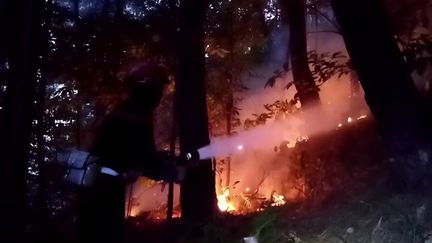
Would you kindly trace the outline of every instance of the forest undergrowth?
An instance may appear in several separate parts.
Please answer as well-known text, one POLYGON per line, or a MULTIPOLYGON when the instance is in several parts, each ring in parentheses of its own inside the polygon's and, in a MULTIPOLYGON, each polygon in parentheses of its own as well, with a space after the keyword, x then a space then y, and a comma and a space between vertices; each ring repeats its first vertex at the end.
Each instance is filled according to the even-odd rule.
POLYGON ((303 179, 304 196, 302 200, 290 202, 280 207, 270 207, 261 212, 244 215, 232 215, 225 213, 220 213, 207 222, 197 225, 193 225, 181 220, 175 220, 171 224, 135 219, 128 220, 128 242, 260 242, 316 242, 342 243, 346 242, 385 243, 389 242, 416 243, 432 243, 432 197, 427 191, 408 194, 397 191, 390 179, 389 168, 385 162, 381 144, 374 121, 370 119, 365 120, 322 134, 311 137, 308 141, 298 144, 294 149, 279 155, 284 156, 294 164, 289 176, 297 176, 303 179))

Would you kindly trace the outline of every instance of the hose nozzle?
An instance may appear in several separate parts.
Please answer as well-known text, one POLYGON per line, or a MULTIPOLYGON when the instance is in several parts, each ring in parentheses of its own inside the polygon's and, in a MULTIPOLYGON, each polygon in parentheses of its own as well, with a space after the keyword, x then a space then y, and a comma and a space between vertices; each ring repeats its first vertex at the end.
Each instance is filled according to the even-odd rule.
POLYGON ((180 156, 180 160, 179 162, 186 165, 191 163, 191 162, 200 160, 200 156, 197 150, 190 152, 184 154, 180 156))
POLYGON ((197 150, 194 151, 190 152, 189 152, 185 154, 186 160, 190 161, 191 160, 200 160, 200 156, 197 150))

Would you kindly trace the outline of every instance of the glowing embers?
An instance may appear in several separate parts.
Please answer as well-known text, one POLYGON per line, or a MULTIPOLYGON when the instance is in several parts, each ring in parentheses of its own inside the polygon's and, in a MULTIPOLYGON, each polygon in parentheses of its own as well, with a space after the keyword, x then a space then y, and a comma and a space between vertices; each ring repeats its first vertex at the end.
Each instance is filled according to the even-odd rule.
MULTIPOLYGON (((251 189, 250 187, 246 187, 246 188, 239 190, 234 189, 230 190, 226 188, 217 196, 219 210, 222 212, 227 212, 231 214, 238 215, 264 211, 267 207, 277 207, 285 205, 289 201, 296 201, 300 199, 299 194, 293 195, 291 197, 276 193, 274 190, 270 195, 266 196, 262 193, 259 193, 259 189, 251 189)), ((264 191, 269 191, 265 188, 260 188, 264 191)))
POLYGON ((272 201, 271 206, 281 206, 285 204, 286 203, 285 198, 283 195, 275 194, 273 194, 272 197, 273 203, 272 201))
POLYGON ((362 115, 358 117, 357 120, 359 120, 367 118, 367 115, 362 115))
POLYGON ((304 135, 297 137, 295 140, 289 141, 289 139, 286 139, 285 143, 284 143, 286 147, 291 149, 296 147, 297 143, 306 142, 309 140, 309 136, 304 135))
POLYGON ((138 207, 132 207, 129 213, 128 211, 126 217, 137 217, 140 213, 140 211, 138 207))
MULTIPOLYGON (((347 121, 348 124, 353 123, 356 119, 357 121, 367 118, 367 115, 362 115, 360 116, 355 119, 351 117, 348 117, 346 121, 347 121)), ((343 127, 344 124, 343 123, 339 123, 337 126, 338 128, 343 127)))
POLYGON ((309 140, 309 136, 305 135, 302 135, 304 136, 299 136, 301 137, 297 138, 297 142, 305 142, 309 140))
POLYGON ((231 212, 235 210, 237 210, 236 209, 232 203, 231 203, 229 198, 230 194, 229 188, 224 188, 221 194, 217 196, 218 203, 217 204, 220 211, 225 212, 231 212))

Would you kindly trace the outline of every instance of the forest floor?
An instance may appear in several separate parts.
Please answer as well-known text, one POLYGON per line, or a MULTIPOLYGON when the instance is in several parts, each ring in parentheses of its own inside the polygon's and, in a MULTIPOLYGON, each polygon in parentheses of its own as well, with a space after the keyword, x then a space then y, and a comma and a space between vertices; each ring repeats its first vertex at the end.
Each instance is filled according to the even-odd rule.
POLYGON ((296 203, 288 203, 284 206, 268 208, 262 212, 244 215, 231 215, 223 212, 201 225, 191 225, 179 219, 174 220, 171 224, 130 218, 128 222, 128 242, 180 242, 189 243, 199 242, 224 243, 235 242, 258 243, 289 242, 345 243, 352 242, 385 243, 395 242, 406 243, 432 243, 432 193, 426 191, 422 193, 406 194, 395 191, 389 180, 388 169, 382 155, 382 151, 373 121, 366 120, 313 138, 305 144, 298 146, 299 153, 307 153, 307 162, 309 167, 300 167, 305 176, 313 177, 313 180, 324 181, 327 186, 310 185, 316 192, 309 194, 310 198, 296 203), (321 167, 323 161, 326 167, 321 167))
POLYGON ((230 215, 219 215, 206 224, 199 227, 191 227, 177 220, 170 225, 163 223, 148 222, 143 225, 133 227, 128 234, 130 242, 212 242, 216 243, 243 242, 264 242, 268 243, 277 242, 300 242, 345 243, 351 242, 386 243, 395 242, 408 243, 432 243, 432 197, 428 195, 389 194, 385 191, 373 190, 373 193, 367 193, 359 197, 343 200, 333 204, 320 207, 310 208, 299 205, 287 205, 283 207, 273 208, 264 212, 251 215, 236 216, 230 215), (247 241, 247 237, 252 237, 257 241, 247 241))
MULTIPOLYGON (((397 192, 390 180, 388 165, 385 163, 379 137, 374 122, 369 118, 357 122, 348 124, 327 133, 312 137, 306 142, 299 144, 287 154, 280 154, 294 165, 291 169, 307 182, 308 193, 306 199, 295 202, 289 202, 279 207, 268 207, 264 211, 243 215, 235 215, 220 213, 200 225, 192 225, 177 218, 171 223, 140 218, 131 218, 127 220, 127 243, 143 242, 148 243, 228 243, 232 242, 261 243, 290 243, 294 242, 343 243, 359 242, 370 243, 432 243, 432 193, 428 191, 406 194, 397 192)), ((74 224, 76 218, 73 214, 61 215, 48 226, 52 242, 73 242, 76 232, 74 224)))

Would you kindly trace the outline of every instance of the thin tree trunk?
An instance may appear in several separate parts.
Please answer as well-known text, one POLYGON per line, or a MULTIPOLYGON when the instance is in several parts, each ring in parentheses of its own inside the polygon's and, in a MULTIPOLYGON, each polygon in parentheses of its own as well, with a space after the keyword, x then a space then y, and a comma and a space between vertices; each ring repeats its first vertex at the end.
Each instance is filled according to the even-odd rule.
MULTIPOLYGON (((176 111, 176 101, 174 97, 173 101, 172 112, 173 112, 170 143, 170 152, 173 157, 176 155, 176 143, 178 135, 178 115, 176 111)), ((178 27, 177 20, 177 11, 176 0, 169 0, 168 3, 170 9, 171 17, 172 24, 170 34, 171 32, 170 40, 173 44, 177 37, 177 31, 178 27)), ((167 220, 168 222, 172 222, 173 213, 174 207, 174 183, 170 181, 168 191, 168 197, 167 220)), ((176 49, 176 45, 171 45, 173 46, 172 55, 174 62, 173 68, 173 72, 175 76, 175 80, 178 80, 178 67, 176 66, 178 58, 178 50, 176 49)))
POLYGON ((3 128, 0 147, 1 165, 0 175, 1 185, 0 195, 2 195, 1 204, 2 214, 2 239, 11 239, 16 242, 24 242, 26 221, 26 179, 29 151, 33 106, 36 90, 36 75, 39 52, 38 47, 38 42, 33 40, 39 38, 41 25, 41 1, 25 0, 8 1, 5 5, 7 14, 6 30, 4 38, 7 38, 7 53, 9 68, 5 100, 3 128))
MULTIPOLYGON (((227 92, 229 92, 229 100, 227 104, 226 111, 226 124, 227 136, 230 136, 232 132, 232 121, 233 101, 233 94, 231 89, 227 92)), ((231 169, 231 158, 229 157, 227 157, 226 166, 226 186, 228 189, 230 185, 231 169)), ((232 83, 233 74, 231 69, 230 76, 231 76, 229 80, 232 83)))
POLYGON ((116 10, 114 20, 113 33, 112 31, 111 35, 114 36, 113 41, 113 47, 115 47, 115 49, 113 55, 112 54, 113 59, 112 62, 114 68, 122 63, 123 51, 124 46, 122 44, 122 36, 117 33, 122 31, 121 29, 123 25, 124 15, 123 13, 125 5, 125 0, 116 0, 116 10))
MULTIPOLYGON (((36 131, 37 153, 38 178, 39 190, 38 200, 39 220, 41 226, 47 225, 48 220, 47 199, 48 201, 46 178, 44 177, 45 173, 45 161, 46 153, 44 136, 46 132, 45 115, 45 101, 47 77, 48 69, 47 65, 49 56, 49 31, 51 27, 52 19, 52 0, 46 2, 43 14, 43 20, 44 24, 42 29, 42 33, 40 41, 40 45, 42 49, 41 70, 41 74, 37 89, 37 99, 36 116, 37 124, 36 131)), ((47 229, 42 229, 41 235, 43 242, 48 238, 47 229)))
POLYGON ((254 0, 256 1, 252 1, 253 7, 255 12, 258 16, 259 24, 260 25, 259 27, 262 32, 262 33, 264 36, 268 36, 269 32, 269 28, 267 26, 266 20, 264 12, 266 1, 260 0, 254 0))
POLYGON ((115 17, 116 21, 121 21, 123 18, 124 14, 123 14, 125 2, 125 0, 116 0, 116 8, 115 17))
POLYGON ((74 0, 74 14, 76 19, 80 18, 79 17, 80 12, 79 10, 80 0, 74 0))
POLYGON ((102 15, 102 20, 103 18, 105 22, 108 17, 108 13, 110 6, 110 0, 104 0, 103 3, 101 17, 102 15))
MULTIPOLYGON (((180 8, 179 77, 176 86, 176 101, 179 123, 179 128, 180 148, 183 153, 195 150, 210 143, 209 142, 207 109, 206 102, 205 71, 204 31, 205 15, 207 5, 207 1, 182 0, 180 8)), ((199 161, 198 166, 190 167, 181 186, 181 199, 182 217, 190 221, 201 221, 213 215, 216 209, 215 178, 212 161, 210 160, 199 161)))
POLYGON ((77 148, 81 148, 82 128, 82 108, 80 100, 78 100, 78 104, 76 108, 77 110, 76 116, 75 133, 75 143, 77 148))
MULTIPOLYGON (((228 44, 230 53, 230 57, 229 66, 227 71, 227 75, 228 89, 228 100, 226 108, 226 128, 227 136, 230 136, 232 132, 232 114, 234 103, 233 91, 231 87, 233 84, 234 72, 233 74, 234 60, 234 52, 235 38, 234 27, 235 23, 234 8, 234 4, 231 0, 229 8, 229 22, 228 31, 229 29, 228 38, 228 44)), ((231 158, 227 156, 226 165, 226 182, 225 184, 227 188, 230 186, 231 168, 231 158)))
POLYGON ((306 23, 305 20, 305 4, 304 0, 280 0, 284 21, 288 23, 290 27, 290 33, 288 56, 291 60, 293 77, 295 87, 297 90, 297 94, 303 108, 306 107, 318 104, 320 103, 319 90, 315 83, 309 67, 307 53, 306 23))
MULTIPOLYGON (((173 103, 173 113, 172 124, 170 140, 170 153, 173 157, 176 155, 175 150, 176 150, 177 132, 178 128, 177 124, 178 124, 175 110, 175 106, 173 103)), ((174 183, 169 181, 168 196, 167 221, 170 222, 172 221, 174 202, 174 183)))
POLYGON ((420 154, 427 153, 427 147, 430 141, 426 132, 422 112, 422 108, 416 88, 388 24, 386 20, 384 11, 379 0, 332 0, 332 6, 341 28, 346 46, 365 93, 366 100, 374 116, 378 122, 383 141, 394 173, 394 177, 404 189, 412 189, 420 184, 425 175, 427 162, 420 154))

